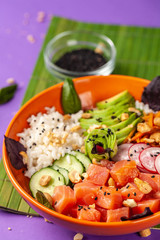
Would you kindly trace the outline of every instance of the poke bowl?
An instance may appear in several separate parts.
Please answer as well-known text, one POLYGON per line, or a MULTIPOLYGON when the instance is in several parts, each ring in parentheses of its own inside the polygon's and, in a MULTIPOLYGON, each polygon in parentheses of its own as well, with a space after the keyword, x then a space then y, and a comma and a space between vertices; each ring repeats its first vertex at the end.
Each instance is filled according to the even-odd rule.
MULTIPOLYGON (((158 206, 154 213, 136 219, 126 218, 126 221, 104 221, 81 218, 77 219, 74 214, 55 211, 56 208, 56 200, 53 205, 55 209, 51 209, 37 200, 34 187, 31 190, 31 182, 32 176, 36 176, 33 163, 33 169, 26 174, 26 169, 24 168, 25 162, 23 161, 23 166, 16 169, 10 158, 11 157, 6 148, 7 144, 4 140, 3 147, 3 160, 6 171, 13 185, 25 201, 41 216, 52 222, 77 232, 98 235, 118 235, 138 232, 144 229, 151 227, 160 223, 159 199, 156 199, 158 206)), ((127 91, 135 99, 141 101, 141 96, 144 89, 149 83, 149 81, 144 79, 134 77, 119 75, 112 75, 108 76, 89 76, 78 78, 73 80, 76 91, 80 98, 82 108, 87 114, 93 111, 97 102, 102 103, 103 99, 108 99, 122 92, 127 91)), ((57 127, 58 122, 61 122, 61 117, 59 114, 63 114, 62 104, 61 104, 63 83, 60 83, 43 91, 31 99, 19 110, 10 123, 5 134, 6 138, 15 140, 18 143, 21 137, 21 144, 23 141, 23 130, 28 131, 30 124, 36 122, 35 116, 39 116, 42 125, 41 132, 35 133, 42 135, 47 130, 44 126, 43 117, 47 111, 55 111, 54 109, 50 110, 53 106, 60 113, 57 113, 57 121, 52 129, 57 127)), ((95 195, 94 200, 87 207, 87 212, 91 209, 95 209, 97 197, 95 195)), ((132 180, 136 185, 135 178, 146 183, 146 179, 140 178, 133 172, 132 180)), ((139 169, 134 166, 139 171, 144 170, 143 173, 149 173, 147 169, 140 165, 139 169)), ((80 184, 85 183, 87 177, 85 172, 81 171, 84 173, 82 178, 80 184)), ((76 205, 77 206, 79 213, 85 204, 79 203, 76 205)), ((119 188, 124 188, 123 184, 118 183, 115 191, 119 191, 119 188)), ((105 167, 100 166, 92 161, 90 165, 98 166, 100 169, 105 167)), ((21 154, 24 160, 26 156, 24 152, 21 150, 21 154)), ((76 137, 71 136, 75 142, 74 146, 79 143, 76 142, 76 137)), ((146 202, 149 198, 148 195, 142 194, 146 200, 146 202)), ((37 143, 32 142, 32 150, 36 145, 37 143)), ((126 137, 124 138, 120 137, 120 143, 126 139, 126 137)), ((125 163, 130 164, 129 156, 125 163)), ((40 163, 40 168, 47 167, 40 163)), ((95 191, 102 191, 102 186, 99 185, 100 189, 95 191)), ((103 125, 100 130, 104 131, 105 126, 103 125)), ((73 192, 73 184, 69 187, 73 192)), ((130 127, 133 128, 133 123, 129 123, 130 127)), ((150 174, 155 174, 152 168, 150 174)), ((72 210, 73 204, 68 206, 72 210)), ((65 114, 70 118, 71 114, 65 114)), ((67 154, 71 154, 67 148, 67 154)), ((33 137, 28 135, 27 138, 31 138, 33 137)), ((102 181, 101 185, 106 188, 104 185, 102 181)), ((114 181, 112 174, 110 177, 114 181)), ((114 187, 111 183, 109 187, 114 187)), ((128 198, 131 193, 127 193, 128 198)), ((43 177, 47 175, 45 174, 40 176, 43 177)), ((103 195, 107 195, 106 194, 103 190, 103 195)), ((93 151, 89 154, 95 154, 93 151)), ((109 181, 108 176, 107 174, 107 181, 109 181)), ((107 100, 103 103, 107 104, 107 100)), ((113 116, 111 120, 115 120, 113 116)), ((135 134, 134 130, 131 134, 135 134)), ((64 186, 60 183, 60 187, 64 186)), ((73 121, 76 121, 74 116, 73 121)), ((31 146, 27 145, 28 149, 31 146)), ((43 155, 42 152, 38 155, 43 155)), ((48 144, 46 141, 44 145, 48 144)), ((67 160, 69 165, 71 163, 67 160)), ((62 193, 61 198, 64 197, 62 193)), ((112 154, 113 150, 109 153, 112 154)), ((109 135, 115 135, 113 133, 109 135)), ((56 163, 59 160, 55 160, 56 163)), ((101 181, 103 177, 99 180, 101 181)), ((36 171, 40 172, 41 170, 36 171)), ((156 190, 158 192, 157 187, 156 190)), ((129 209, 128 204, 127 207, 129 209)))

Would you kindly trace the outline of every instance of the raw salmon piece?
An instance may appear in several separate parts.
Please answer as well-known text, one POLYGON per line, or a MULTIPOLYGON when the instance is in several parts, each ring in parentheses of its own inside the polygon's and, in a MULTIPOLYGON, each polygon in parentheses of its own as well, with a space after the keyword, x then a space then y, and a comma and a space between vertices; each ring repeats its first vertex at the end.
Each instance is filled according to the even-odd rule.
POLYGON ((88 177, 87 178, 86 177, 87 181, 94 183, 92 184, 101 185, 99 186, 104 185, 105 185, 105 184, 107 181, 109 177, 109 172, 110 172, 106 167, 98 166, 100 165, 90 164, 88 168, 87 173, 88 177))
MULTIPOLYGON (((154 174, 155 175, 148 173, 141 173, 140 172, 139 177, 141 180, 146 182, 149 183, 149 184, 152 188, 153 192, 157 192, 160 186, 159 184, 159 187, 156 180, 158 180, 158 178, 155 178, 157 177, 155 176, 159 174, 154 174)), ((160 178, 159 179, 160 181, 160 178)))
POLYGON ((74 218, 77 218, 77 213, 78 205, 74 206, 73 207, 69 209, 68 216, 70 216, 74 218))
POLYGON ((136 207, 132 208, 132 213, 133 215, 143 213, 146 207, 149 207, 150 209, 153 213, 157 212, 160 208, 160 200, 158 199, 151 199, 149 200, 144 200, 138 203, 138 205, 136 207))
POLYGON ((124 207, 120 208, 112 210, 107 210, 107 222, 117 222, 121 221, 121 217, 125 217, 129 218, 130 212, 129 207, 124 207))
POLYGON ((123 161, 116 162, 113 167, 110 173, 112 177, 117 183, 119 186, 123 186, 127 184, 129 182, 133 182, 134 178, 139 176, 139 170, 137 169, 135 161, 121 160, 123 161))
POLYGON ((158 189, 159 192, 160 190, 160 174, 150 174, 150 176, 152 179, 153 180, 154 180, 157 185, 158 189))
POLYGON ((101 186, 97 192, 96 205, 97 205, 102 208, 108 209, 112 209, 119 208, 122 206, 122 198, 121 194, 119 190, 113 187, 107 187, 103 186, 102 188, 101 186))
POLYGON ((94 203, 95 203, 95 199, 97 190, 98 190, 98 186, 90 182, 86 181, 83 182, 75 184, 74 189, 75 198, 76 198, 78 204, 86 205, 90 205, 94 203))
POLYGON ((101 217, 100 221, 102 222, 106 222, 107 220, 107 211, 109 210, 99 207, 100 206, 96 206, 96 209, 101 213, 101 217))
POLYGON ((127 198, 132 199, 133 199, 137 202, 141 201, 141 200, 144 196, 144 194, 138 189, 134 183, 127 183, 125 187, 121 188, 121 194, 124 200, 125 199, 129 199, 127 198))
POLYGON ((70 211, 68 210, 73 207, 76 203, 76 199, 74 195, 74 191, 68 186, 62 185, 61 186, 57 186, 54 188, 53 199, 53 206, 57 212, 61 213, 66 214, 70 211))
POLYGON ((89 221, 100 222, 101 214, 99 211, 93 208, 88 208, 90 207, 83 205, 85 206, 79 206, 77 214, 79 220, 80 219, 89 221))

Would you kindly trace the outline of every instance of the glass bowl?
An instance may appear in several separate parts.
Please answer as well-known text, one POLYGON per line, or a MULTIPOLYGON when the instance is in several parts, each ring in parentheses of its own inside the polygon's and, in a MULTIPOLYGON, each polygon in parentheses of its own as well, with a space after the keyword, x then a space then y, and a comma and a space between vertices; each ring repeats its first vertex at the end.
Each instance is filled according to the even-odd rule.
POLYGON ((78 30, 76 31, 69 31, 63 32, 54 37, 48 44, 44 52, 44 58, 46 66, 50 73, 55 76, 63 80, 67 77, 75 78, 78 77, 94 75, 107 75, 111 74, 114 69, 115 65, 116 53, 116 49, 111 39, 110 39, 106 36, 92 31, 78 30), (71 51, 73 50, 84 49, 82 48, 94 50, 97 48, 106 60, 106 63, 104 64, 100 67, 94 70, 82 72, 70 71, 59 67, 54 63, 62 56, 66 53, 71 51))

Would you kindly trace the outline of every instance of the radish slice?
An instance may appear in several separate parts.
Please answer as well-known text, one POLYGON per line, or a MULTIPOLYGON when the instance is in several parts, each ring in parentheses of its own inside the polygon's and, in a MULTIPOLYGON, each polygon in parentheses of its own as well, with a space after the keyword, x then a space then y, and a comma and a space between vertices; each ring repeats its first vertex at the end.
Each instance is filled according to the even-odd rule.
POLYGON ((130 160, 134 160, 135 161, 137 166, 142 168, 142 166, 139 160, 139 156, 141 152, 145 149, 150 147, 150 146, 144 143, 137 143, 133 145, 129 148, 129 149, 128 153, 129 157, 130 160))
POLYGON ((148 148, 143 150, 140 154, 139 158, 140 162, 144 168, 148 171, 152 173, 157 173, 157 171, 155 167, 155 161, 156 157, 160 154, 160 148, 158 147, 150 147, 148 148))
POLYGON ((156 157, 155 162, 155 167, 158 173, 160 174, 160 154, 156 157))
POLYGON ((118 150, 116 155, 112 158, 112 160, 117 162, 118 161, 125 160, 129 160, 128 151, 128 149, 134 144, 128 143, 124 143, 126 144, 122 144, 118 146, 118 150))
POLYGON ((145 168, 137 166, 137 168, 138 168, 140 172, 147 173, 151 173, 145 169, 145 168))

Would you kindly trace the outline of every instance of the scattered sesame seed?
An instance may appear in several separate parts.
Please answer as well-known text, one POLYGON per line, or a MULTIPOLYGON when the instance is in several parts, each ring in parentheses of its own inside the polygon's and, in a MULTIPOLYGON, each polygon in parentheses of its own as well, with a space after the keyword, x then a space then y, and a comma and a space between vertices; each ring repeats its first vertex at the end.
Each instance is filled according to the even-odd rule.
POLYGON ((58 125, 56 128, 57 129, 59 129, 58 125))
POLYGON ((101 191, 103 187, 101 185, 100 189, 101 191))
POLYGON ((117 117, 115 116, 111 116, 111 119, 115 119, 117 117))
POLYGON ((133 156, 133 154, 130 154, 130 156, 133 156))
POLYGON ((128 197, 130 197, 130 193, 129 192, 128 197))
POLYGON ((152 175, 151 178, 155 178, 155 175, 152 175))
POLYGON ((117 130, 118 131, 120 131, 119 127, 117 130))
POLYGON ((58 177, 59 182, 60 181, 60 177, 58 177))
POLYGON ((136 192, 134 192, 134 196, 136 196, 136 192))
POLYGON ((110 195, 110 193, 107 193, 107 195, 110 195))
POLYGON ((99 197, 95 197, 95 200, 99 199, 97 198, 99 197))
POLYGON ((57 203, 57 201, 55 201, 54 205, 58 204, 57 203))
POLYGON ((104 197, 106 194, 106 192, 104 192, 104 197))
POLYGON ((118 191, 118 188, 116 188, 116 191, 118 191))
POLYGON ((150 154, 151 157, 154 157, 152 156, 154 155, 150 154))
POLYGON ((131 185, 127 185, 126 188, 128 189, 130 186, 131 185))
POLYGON ((43 122, 40 124, 44 124, 44 120, 43 122))

